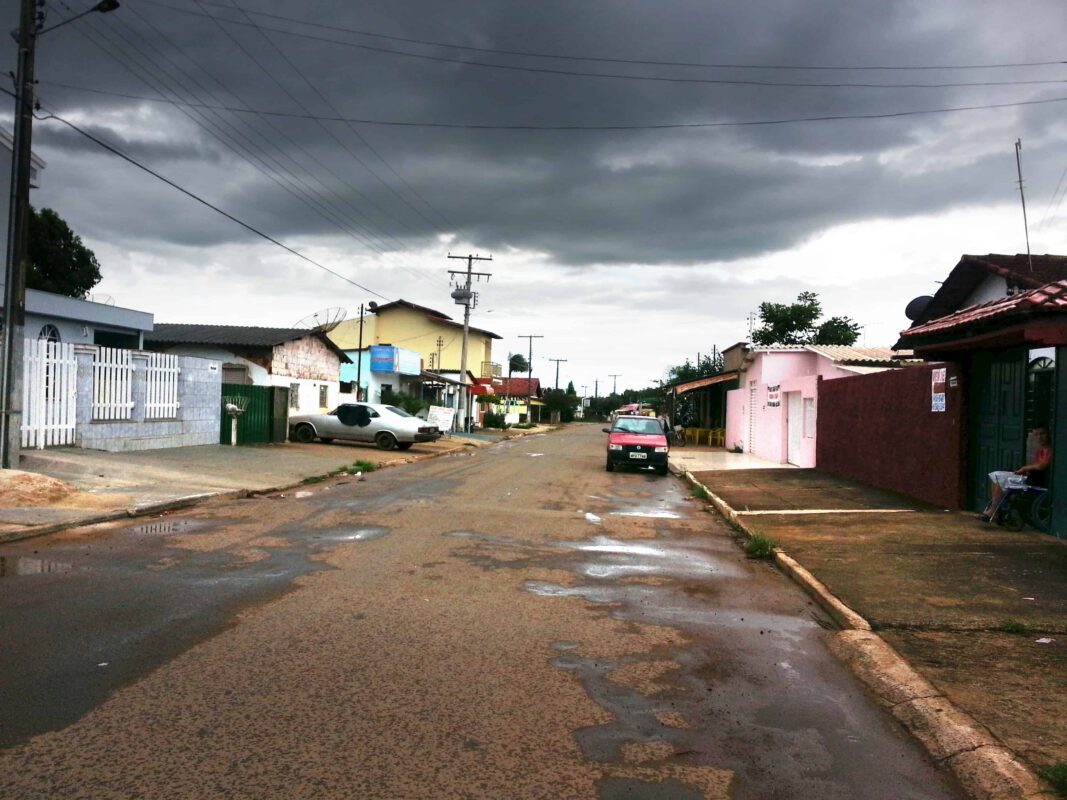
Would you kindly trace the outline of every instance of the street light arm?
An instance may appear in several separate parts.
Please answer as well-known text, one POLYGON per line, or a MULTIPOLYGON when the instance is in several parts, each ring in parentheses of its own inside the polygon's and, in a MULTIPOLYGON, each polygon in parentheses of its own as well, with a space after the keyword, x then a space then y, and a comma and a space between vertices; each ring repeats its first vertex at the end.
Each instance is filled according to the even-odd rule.
POLYGON ((101 0, 96 5, 74 16, 60 22, 52 26, 38 30, 36 34, 38 36, 56 29, 92 13, 108 13, 115 10, 121 6, 119 0, 101 0))

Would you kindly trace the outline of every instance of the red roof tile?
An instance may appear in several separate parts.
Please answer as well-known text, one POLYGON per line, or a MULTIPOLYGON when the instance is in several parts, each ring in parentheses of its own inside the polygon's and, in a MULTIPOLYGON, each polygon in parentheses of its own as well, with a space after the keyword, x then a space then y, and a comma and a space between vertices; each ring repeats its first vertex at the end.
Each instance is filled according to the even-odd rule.
POLYGON ((1067 313, 1067 280, 1059 280, 1028 291, 1008 297, 969 307, 945 316, 934 319, 901 332, 902 340, 934 333, 942 333, 980 322, 1041 312, 1067 313))
POLYGON ((495 387, 495 393, 501 395, 508 395, 518 397, 523 397, 531 395, 535 396, 539 396, 541 390, 540 383, 538 378, 501 378, 501 384, 495 387))

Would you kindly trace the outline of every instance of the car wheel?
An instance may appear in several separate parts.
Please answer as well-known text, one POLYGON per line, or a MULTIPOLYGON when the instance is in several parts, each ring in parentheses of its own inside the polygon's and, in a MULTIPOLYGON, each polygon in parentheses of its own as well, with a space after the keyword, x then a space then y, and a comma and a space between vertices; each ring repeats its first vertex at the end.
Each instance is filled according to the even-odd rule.
POLYGON ((316 437, 314 428, 309 424, 301 424, 296 427, 294 431, 294 438, 301 443, 312 443, 316 437))
POLYGON ((667 465, 663 465, 661 466, 657 466, 656 469, 657 474, 664 476, 668 474, 669 470, 667 465))
POLYGON ((606 468, 605 466, 607 472, 614 472, 614 465, 609 456, 606 461, 606 468))
POLYGON ((378 447, 383 450, 392 450, 396 448, 398 444, 396 437, 391 433, 387 431, 382 431, 376 435, 375 442, 378 447))
POLYGON ((396 446, 400 450, 407 450, 412 447, 413 443, 409 442, 398 442, 396 446))

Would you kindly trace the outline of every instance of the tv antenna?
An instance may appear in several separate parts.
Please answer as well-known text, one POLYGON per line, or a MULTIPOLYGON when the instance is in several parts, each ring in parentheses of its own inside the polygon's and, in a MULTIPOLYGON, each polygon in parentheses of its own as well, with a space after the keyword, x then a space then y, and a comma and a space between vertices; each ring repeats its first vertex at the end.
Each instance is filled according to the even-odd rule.
POLYGON ((292 327, 296 329, 304 329, 317 332, 327 333, 335 329, 347 316, 347 310, 341 307, 330 307, 311 314, 297 321, 292 327))

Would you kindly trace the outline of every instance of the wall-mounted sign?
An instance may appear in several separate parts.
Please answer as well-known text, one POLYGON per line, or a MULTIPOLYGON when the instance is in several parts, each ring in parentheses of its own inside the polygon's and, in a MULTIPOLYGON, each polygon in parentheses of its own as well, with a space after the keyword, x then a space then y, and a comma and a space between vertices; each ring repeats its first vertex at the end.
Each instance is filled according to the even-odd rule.
POLYGON ((768 385, 767 389, 768 393, 766 407, 779 407, 781 403, 781 398, 780 385, 768 385))
POLYGON ((401 348, 395 348, 398 354, 397 357, 398 371, 401 375, 416 376, 421 374, 422 368, 421 356, 418 352, 401 348))
POLYGON ((396 373, 399 369, 399 358, 398 349, 390 345, 375 345, 370 347, 371 360, 371 364, 370 368, 372 372, 381 372, 396 373))
POLYGON ((946 412, 946 368, 937 368, 932 370, 931 375, 931 412, 946 412))

